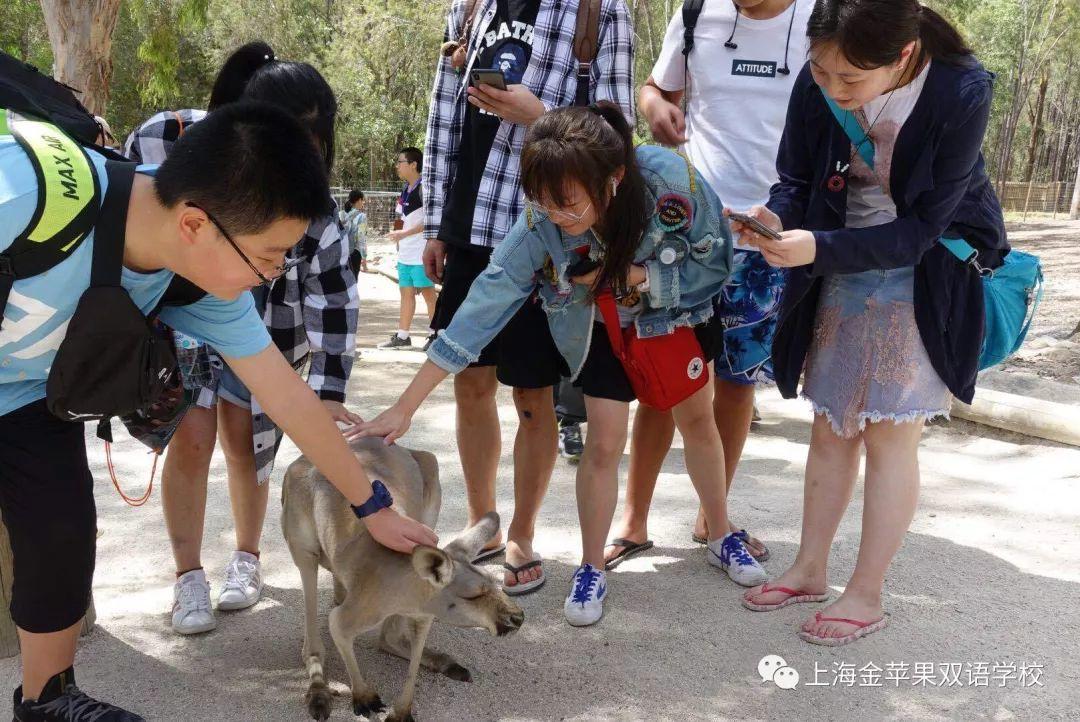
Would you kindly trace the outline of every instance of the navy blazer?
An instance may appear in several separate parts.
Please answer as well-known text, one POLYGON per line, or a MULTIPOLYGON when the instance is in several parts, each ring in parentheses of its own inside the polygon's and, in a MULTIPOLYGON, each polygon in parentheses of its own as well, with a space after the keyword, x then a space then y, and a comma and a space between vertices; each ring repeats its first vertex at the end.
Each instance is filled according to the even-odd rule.
POLYGON ((978 250, 980 265, 997 268, 1008 251, 1002 211, 985 170, 981 147, 991 108, 993 76, 971 56, 954 63, 933 60, 922 93, 897 138, 890 173, 890 186, 898 217, 895 221, 868 228, 845 228, 847 183, 832 191, 827 182, 853 156, 850 139, 831 112, 806 63, 795 83, 776 162, 780 182, 772 187, 768 207, 779 216, 784 228, 813 230, 817 252, 814 264, 790 269, 773 346, 773 359, 777 384, 784 397, 794 398, 812 336, 823 276, 915 266, 914 315, 922 339, 934 368, 955 397, 969 403, 973 396, 984 330, 984 307, 981 278, 975 269, 959 261, 936 241, 943 235, 963 238, 978 250))

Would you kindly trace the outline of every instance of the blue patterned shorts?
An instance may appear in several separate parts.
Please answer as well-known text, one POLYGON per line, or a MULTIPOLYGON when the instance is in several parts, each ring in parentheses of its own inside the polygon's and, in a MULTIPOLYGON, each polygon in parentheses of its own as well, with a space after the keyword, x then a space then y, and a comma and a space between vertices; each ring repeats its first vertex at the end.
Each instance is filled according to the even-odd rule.
POLYGON ((718 378, 737 384, 769 383, 774 380, 771 356, 773 338, 778 318, 781 294, 786 280, 786 269, 772 268, 759 251, 735 249, 732 274, 717 300, 716 317, 722 330, 723 339, 715 359, 715 373, 718 378))

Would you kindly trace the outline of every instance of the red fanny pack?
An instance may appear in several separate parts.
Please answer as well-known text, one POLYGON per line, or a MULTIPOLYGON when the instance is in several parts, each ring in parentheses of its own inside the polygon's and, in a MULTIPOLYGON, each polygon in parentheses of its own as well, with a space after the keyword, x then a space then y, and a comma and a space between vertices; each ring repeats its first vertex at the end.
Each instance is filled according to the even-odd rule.
POLYGON ((709 377, 706 360, 693 328, 680 325, 672 334, 640 339, 633 324, 623 331, 620 326, 615 302, 611 290, 604 290, 595 300, 602 314, 613 351, 623 367, 639 402, 663 411, 668 410, 690 397, 708 383, 709 377))

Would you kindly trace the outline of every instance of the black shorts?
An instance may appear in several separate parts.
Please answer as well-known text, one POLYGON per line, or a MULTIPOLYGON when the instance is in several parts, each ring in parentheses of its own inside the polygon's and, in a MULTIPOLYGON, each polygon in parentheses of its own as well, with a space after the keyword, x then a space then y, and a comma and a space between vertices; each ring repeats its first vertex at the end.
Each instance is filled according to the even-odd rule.
MULTIPOLYGON (((502 330, 481 352, 478 360, 469 367, 495 367, 499 383, 516 388, 534 389, 557 385, 562 377, 570 375, 567 366, 552 338, 546 314, 535 296, 529 299, 502 330)), ((437 301, 432 326, 437 331, 447 328, 465 299, 474 281, 487 267, 492 250, 478 247, 469 248, 448 244, 442 289, 437 301)))
MULTIPOLYGON (((636 401, 636 395, 622 364, 614 354, 605 325, 598 322, 593 325, 589 352, 581 372, 575 382, 586 396, 624 402, 636 401)), ((707 322, 694 328, 695 334, 702 347, 706 359, 711 358, 717 340, 716 327, 707 322)))
POLYGON ((31 633, 56 632, 70 627, 82 618, 89 605, 96 550, 96 510, 93 492, 93 483, 86 456, 83 424, 64 421, 52 415, 42 399, 0 417, 0 511, 9 534, 14 563, 11 615, 17 626, 31 633))

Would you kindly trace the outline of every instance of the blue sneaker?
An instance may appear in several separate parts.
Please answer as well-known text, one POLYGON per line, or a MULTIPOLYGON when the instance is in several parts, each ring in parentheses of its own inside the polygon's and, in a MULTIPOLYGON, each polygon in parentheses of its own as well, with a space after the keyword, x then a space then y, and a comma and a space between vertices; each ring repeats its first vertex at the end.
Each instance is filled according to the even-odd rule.
POLYGON ((730 533, 720 539, 708 542, 708 559, 709 563, 724 570, 732 580, 744 587, 753 587, 768 581, 768 574, 761 565, 747 550, 739 533, 730 533))
POLYGON ((573 626, 586 626, 591 625, 599 621, 603 614, 603 602, 607 593, 606 573, 593 567, 589 564, 583 564, 575 573, 572 588, 564 603, 564 613, 569 624, 573 626))

